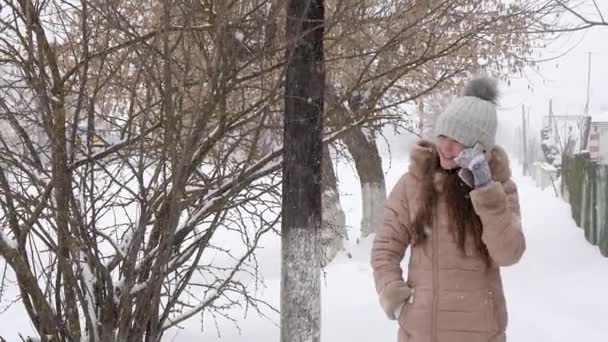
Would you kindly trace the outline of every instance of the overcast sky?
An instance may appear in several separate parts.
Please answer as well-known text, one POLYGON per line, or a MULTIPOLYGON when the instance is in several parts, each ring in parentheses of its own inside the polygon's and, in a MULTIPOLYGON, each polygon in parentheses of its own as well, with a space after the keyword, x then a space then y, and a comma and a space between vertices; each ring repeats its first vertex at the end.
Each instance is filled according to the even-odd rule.
MULTIPOLYGON (((539 64, 539 71, 528 70, 523 77, 517 75, 513 75, 511 86, 501 85, 502 94, 499 115, 499 119, 503 126, 503 131, 510 127, 514 128, 521 123, 521 107, 523 103, 530 111, 530 124, 535 128, 540 128, 542 117, 548 113, 549 99, 553 99, 553 108, 554 114, 583 114, 586 99, 587 79, 589 52, 592 52, 591 70, 590 113, 599 113, 602 106, 608 107, 608 26, 603 26, 572 34, 565 34, 548 48, 540 52, 544 58, 556 57, 566 53, 563 57, 539 64)), ((604 17, 608 19, 608 0, 596 0, 602 10, 604 17)), ((593 8, 586 6, 578 9, 597 20, 598 16, 593 8)))

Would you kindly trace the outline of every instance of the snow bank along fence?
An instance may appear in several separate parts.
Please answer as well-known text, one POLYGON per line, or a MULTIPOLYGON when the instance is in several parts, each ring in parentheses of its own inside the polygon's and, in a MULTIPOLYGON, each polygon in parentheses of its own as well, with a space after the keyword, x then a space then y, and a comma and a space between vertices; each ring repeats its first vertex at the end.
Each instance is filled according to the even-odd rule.
POLYGON ((598 246, 603 256, 608 257, 608 165, 604 165, 591 161, 588 154, 579 154, 572 157, 564 157, 562 167, 562 183, 561 187, 562 197, 570 203, 572 216, 579 227, 583 228, 585 237, 590 244, 598 246))
POLYGON ((530 170, 532 178, 534 181, 536 186, 543 190, 548 187, 552 187, 558 196, 556 187, 555 182, 557 178, 557 169, 553 166, 545 162, 536 162, 531 165, 530 170))

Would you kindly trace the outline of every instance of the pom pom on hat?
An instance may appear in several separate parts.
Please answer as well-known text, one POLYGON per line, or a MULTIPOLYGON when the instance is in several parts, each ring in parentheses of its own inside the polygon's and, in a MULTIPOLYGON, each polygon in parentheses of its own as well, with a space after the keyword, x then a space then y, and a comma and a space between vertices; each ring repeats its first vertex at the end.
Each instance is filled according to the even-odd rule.
POLYGON ((465 86, 463 92, 463 96, 467 96, 476 97, 483 100, 491 102, 495 104, 497 103, 498 93, 498 87, 497 80, 493 78, 485 77, 480 77, 470 80, 465 86))

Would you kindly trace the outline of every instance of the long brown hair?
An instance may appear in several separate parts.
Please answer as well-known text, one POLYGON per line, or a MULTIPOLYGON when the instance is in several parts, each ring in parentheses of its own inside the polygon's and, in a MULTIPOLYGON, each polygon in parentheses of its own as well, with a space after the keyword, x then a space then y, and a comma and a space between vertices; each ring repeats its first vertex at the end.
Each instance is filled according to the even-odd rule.
MULTIPOLYGON (((461 179, 458 175, 458 170, 451 170, 447 171, 440 168, 436 168, 445 174, 445 182, 443 183, 450 222, 453 222, 452 228, 456 238, 459 247, 464 253, 467 236, 473 239, 478 253, 488 266, 492 263, 486 246, 482 239, 483 226, 480 218, 475 211, 472 203, 469 194, 472 189, 465 183, 461 179)), ((423 182, 422 187, 422 202, 419 211, 414 217, 412 224, 415 234, 414 244, 422 243, 427 239, 427 235, 425 231, 425 227, 432 227, 435 209, 437 205, 439 194, 434 186, 433 177, 428 175, 423 182)), ((432 175, 432 172, 427 174, 432 175)))

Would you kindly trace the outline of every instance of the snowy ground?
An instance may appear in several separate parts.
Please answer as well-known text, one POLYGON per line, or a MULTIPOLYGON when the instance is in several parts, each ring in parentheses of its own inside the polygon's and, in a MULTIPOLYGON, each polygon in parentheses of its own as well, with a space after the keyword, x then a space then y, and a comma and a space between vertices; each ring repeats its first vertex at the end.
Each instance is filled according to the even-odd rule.
MULTIPOLYGON (((608 334, 608 258, 603 258, 597 248, 589 245, 571 218, 568 205, 554 195, 551 189, 543 192, 536 188, 530 179, 522 177, 518 172, 520 168, 514 165, 515 181, 519 186, 525 232, 528 244, 527 252, 519 264, 503 270, 503 274, 510 318, 508 333, 510 341, 529 342, 545 341, 558 342, 583 341, 587 342, 606 341, 608 334)), ((397 323, 385 319, 378 305, 369 265, 371 238, 356 243, 358 226, 361 216, 359 187, 355 173, 348 164, 339 164, 338 171, 343 206, 350 229, 351 239, 347 244, 353 258, 347 258, 343 252, 327 269, 322 290, 322 341, 396 341, 397 323)), ((205 317, 205 330, 201 331, 201 319, 193 319, 185 326, 166 335, 165 341, 222 341, 226 342, 249 341, 279 341, 279 316, 269 313, 270 318, 261 318, 252 312, 245 318, 241 312, 235 312, 234 318, 240 319, 239 329, 227 321, 218 321, 220 337, 213 321, 205 317)), ((280 247, 278 238, 265 241, 265 247, 258 255, 267 286, 260 295, 279 308, 280 247)), ((16 328, 27 333, 31 331, 20 305, 0 315, 0 336, 8 337, 8 342, 17 341, 16 328)), ((401 159, 385 160, 387 187, 391 188, 407 167, 407 159, 404 152, 393 148, 392 155, 402 155, 401 159)))
MULTIPOLYGON (((602 342, 608 339, 608 326, 605 321, 608 316, 608 259, 601 256, 597 248, 589 245, 571 218, 569 205, 556 197, 551 188, 542 191, 535 187, 531 179, 522 177, 519 165, 513 165, 514 178, 519 187, 523 222, 528 245, 527 252, 519 264, 503 270, 504 282, 510 316, 508 331, 509 341, 530 342, 544 341, 557 342, 583 341, 588 342, 602 342)), ((362 240, 357 246, 354 238, 349 244, 352 260, 342 254, 327 268, 322 291, 322 340, 359 342, 378 341, 396 341, 397 323, 385 319, 379 307, 372 280, 369 258, 371 239, 362 240)), ((251 316, 240 324, 241 332, 230 326, 223 328, 220 341, 228 342, 247 341, 279 341, 278 317, 273 317, 273 321, 251 316)), ((359 188, 355 174, 348 165, 340 165, 338 172, 341 181, 342 202, 350 229, 356 231, 361 214, 359 188)), ((279 281, 278 274, 278 253, 271 258, 276 261, 276 265, 268 264, 275 272, 274 276, 266 278, 267 288, 263 297, 278 306, 279 281)), ((393 159, 390 168, 386 159, 387 185, 390 190, 407 166, 406 157, 399 160, 393 159)), ((217 340, 217 332, 213 329, 203 332, 188 329, 187 333, 182 331, 175 336, 175 341, 194 341, 195 336, 207 340, 217 340)))

